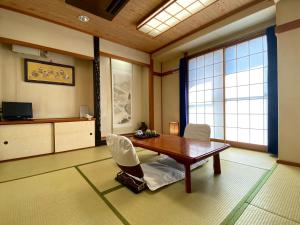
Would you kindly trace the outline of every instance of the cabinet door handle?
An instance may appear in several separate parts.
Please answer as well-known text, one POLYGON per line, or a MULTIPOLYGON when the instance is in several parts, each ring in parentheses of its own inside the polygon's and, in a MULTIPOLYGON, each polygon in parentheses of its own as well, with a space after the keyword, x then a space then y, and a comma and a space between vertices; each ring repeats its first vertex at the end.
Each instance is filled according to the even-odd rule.
POLYGON ((4 141, 3 144, 6 145, 8 144, 8 141, 4 141))
POLYGON ((90 133, 91 136, 93 133, 90 133))

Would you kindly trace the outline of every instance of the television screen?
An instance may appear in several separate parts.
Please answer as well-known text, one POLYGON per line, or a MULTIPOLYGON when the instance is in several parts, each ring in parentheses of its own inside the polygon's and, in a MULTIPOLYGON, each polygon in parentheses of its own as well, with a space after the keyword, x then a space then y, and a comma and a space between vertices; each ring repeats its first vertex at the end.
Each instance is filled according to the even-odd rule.
POLYGON ((3 116, 4 119, 28 119, 33 117, 32 114, 32 103, 18 102, 2 102, 2 106, 3 116))

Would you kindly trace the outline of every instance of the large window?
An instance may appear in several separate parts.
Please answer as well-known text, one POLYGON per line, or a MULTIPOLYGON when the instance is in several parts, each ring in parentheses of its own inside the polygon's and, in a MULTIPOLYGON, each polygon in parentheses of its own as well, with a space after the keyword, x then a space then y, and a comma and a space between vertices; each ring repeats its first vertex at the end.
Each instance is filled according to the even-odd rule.
POLYGON ((266 37, 262 36, 257 38, 224 48, 189 60, 189 122, 201 124, 205 123, 210 125, 212 129, 212 138, 221 139, 225 139, 231 141, 263 145, 267 145, 267 100, 268 96, 267 91, 267 48, 266 37), (225 81, 223 86, 223 80, 225 81))

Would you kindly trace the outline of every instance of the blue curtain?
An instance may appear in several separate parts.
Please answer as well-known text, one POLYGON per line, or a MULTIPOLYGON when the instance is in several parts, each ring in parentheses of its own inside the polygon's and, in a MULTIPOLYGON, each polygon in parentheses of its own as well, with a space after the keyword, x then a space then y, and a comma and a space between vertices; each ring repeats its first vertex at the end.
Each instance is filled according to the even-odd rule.
POLYGON ((266 32, 268 48, 268 152, 277 155, 278 153, 278 86, 277 63, 277 39, 275 33, 275 26, 267 28, 266 32))
POLYGON ((185 127, 186 127, 188 120, 188 59, 186 58, 182 58, 181 60, 180 58, 179 73, 179 79, 180 85, 179 83, 180 91, 180 136, 183 136, 185 127))

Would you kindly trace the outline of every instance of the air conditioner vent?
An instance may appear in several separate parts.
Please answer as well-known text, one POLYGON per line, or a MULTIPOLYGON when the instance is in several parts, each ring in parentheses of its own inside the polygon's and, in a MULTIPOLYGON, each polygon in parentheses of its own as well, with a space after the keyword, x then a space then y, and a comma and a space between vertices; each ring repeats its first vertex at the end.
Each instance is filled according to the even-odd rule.
POLYGON ((107 6, 106 12, 107 12, 113 15, 116 15, 127 2, 129 0, 112 0, 108 7, 107 6))

